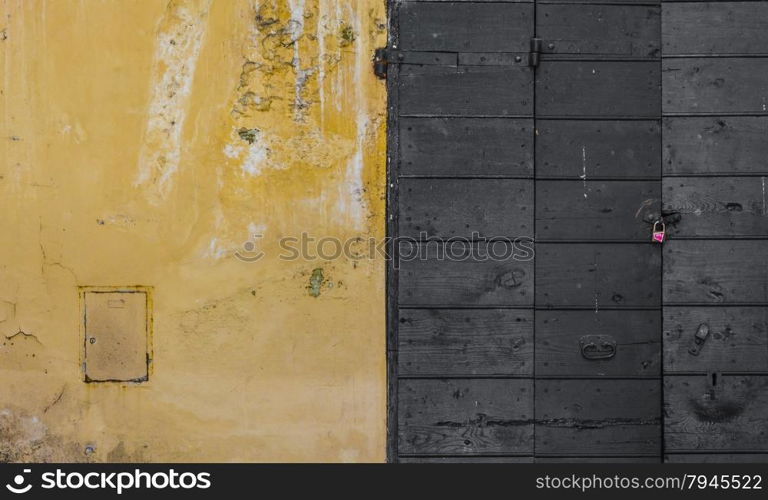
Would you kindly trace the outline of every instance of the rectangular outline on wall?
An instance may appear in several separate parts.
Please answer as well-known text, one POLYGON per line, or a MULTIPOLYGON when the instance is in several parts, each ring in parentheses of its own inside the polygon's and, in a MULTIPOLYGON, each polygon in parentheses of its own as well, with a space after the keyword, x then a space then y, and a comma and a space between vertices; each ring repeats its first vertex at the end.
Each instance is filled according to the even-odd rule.
POLYGON ((82 381, 86 383, 101 383, 144 384, 148 383, 153 370, 153 287, 149 286, 133 285, 131 286, 78 286, 79 318, 78 338, 80 343, 80 368, 82 375, 82 381), (146 360, 146 376, 131 380, 119 380, 115 379, 99 380, 90 379, 87 375, 86 368, 86 333, 85 328, 86 324, 85 293, 144 293, 146 301, 146 360))

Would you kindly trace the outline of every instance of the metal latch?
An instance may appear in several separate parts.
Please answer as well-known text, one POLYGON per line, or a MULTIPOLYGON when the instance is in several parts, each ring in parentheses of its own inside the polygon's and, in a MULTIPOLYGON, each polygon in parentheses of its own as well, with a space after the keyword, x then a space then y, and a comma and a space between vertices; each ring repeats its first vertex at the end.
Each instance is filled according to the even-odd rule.
POLYGON ((373 66, 374 74, 381 79, 386 79, 387 75, 388 62, 387 55, 388 52, 386 48, 377 48, 374 53, 373 66))
POLYGON ((586 335, 579 338, 579 343, 582 356, 588 360, 604 360, 612 358, 615 356, 617 349, 616 341, 611 337, 606 335, 586 335))
POLYGON ((694 337, 693 342, 687 351, 692 355, 697 356, 700 354, 702 348, 710 333, 709 325, 707 323, 703 323, 699 325, 699 326, 694 337))
POLYGON ((542 45, 542 39, 534 37, 530 39, 529 65, 529 66, 533 67, 537 67, 539 64, 542 45))

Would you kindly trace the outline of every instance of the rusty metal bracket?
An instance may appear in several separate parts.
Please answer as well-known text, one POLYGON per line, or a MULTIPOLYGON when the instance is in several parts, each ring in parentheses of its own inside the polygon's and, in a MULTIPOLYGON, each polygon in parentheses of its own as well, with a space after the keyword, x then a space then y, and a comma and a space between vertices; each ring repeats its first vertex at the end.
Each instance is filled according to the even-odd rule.
POLYGON ((709 324, 705 323, 701 323, 698 327, 692 343, 688 350, 689 353, 694 356, 698 356, 700 353, 703 346, 710 334, 709 324))
POLYGON ((374 53, 373 64, 373 69, 374 73, 378 78, 382 79, 386 79, 387 75, 388 63, 388 50, 385 48, 377 48, 374 53))
POLYGON ((606 335, 584 335, 579 340, 580 350, 583 357, 588 360, 605 360, 613 358, 616 354, 617 350, 617 344, 613 337, 606 335))

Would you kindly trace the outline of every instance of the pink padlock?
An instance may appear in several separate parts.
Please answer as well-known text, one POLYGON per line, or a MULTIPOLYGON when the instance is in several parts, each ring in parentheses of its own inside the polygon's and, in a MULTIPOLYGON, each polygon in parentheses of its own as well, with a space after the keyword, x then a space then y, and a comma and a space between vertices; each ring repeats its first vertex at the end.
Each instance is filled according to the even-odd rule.
POLYGON ((653 227, 652 240, 657 243, 663 243, 665 239, 666 233, 666 227, 663 221, 655 221, 653 227), (659 225, 661 229, 659 231, 659 225))

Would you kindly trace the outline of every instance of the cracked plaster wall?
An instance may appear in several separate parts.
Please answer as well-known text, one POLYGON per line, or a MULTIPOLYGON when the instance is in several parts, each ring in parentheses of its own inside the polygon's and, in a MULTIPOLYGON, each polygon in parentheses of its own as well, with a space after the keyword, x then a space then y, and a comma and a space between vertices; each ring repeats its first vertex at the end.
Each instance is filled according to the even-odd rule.
POLYGON ((216 0, 80 1, 2 0, 0 48, 0 117, 0 227, 6 238, 0 250, 0 461, 382 461, 385 454, 385 396, 384 265, 382 259, 279 260, 278 238, 307 232, 322 238, 384 237, 385 89, 369 69, 374 47, 386 44, 385 0, 216 0), (128 286, 154 286, 153 366, 149 382, 142 384, 87 384, 81 381, 78 286, 128 286), (242 262, 233 256, 248 241, 266 257, 255 263, 242 262))

